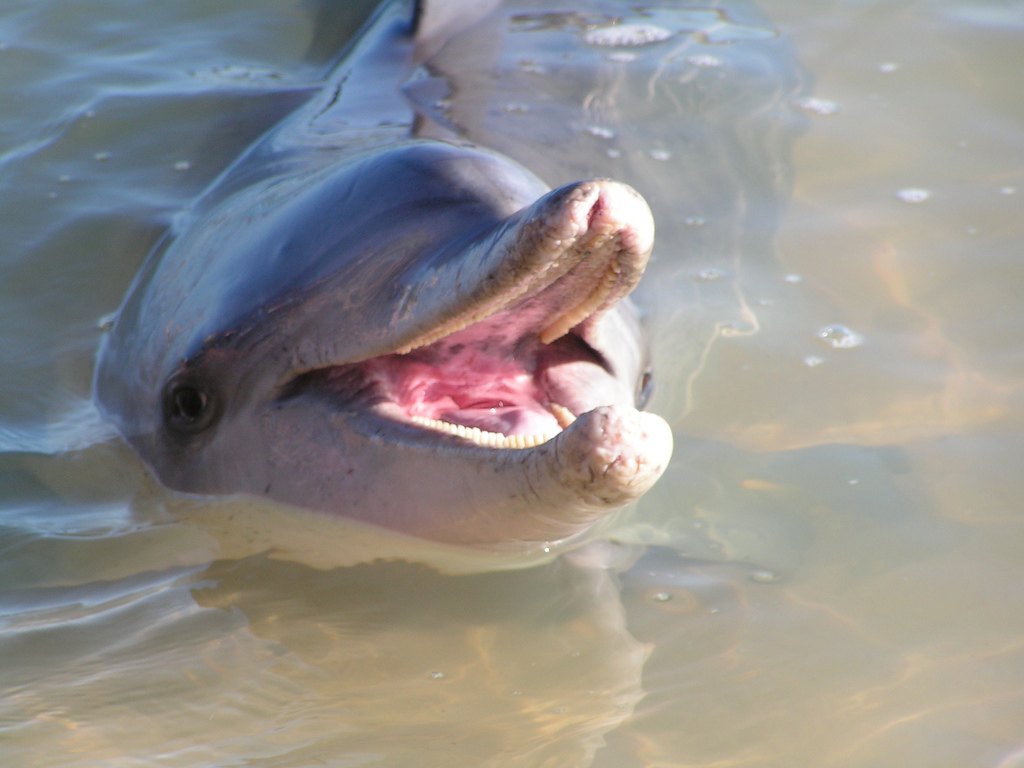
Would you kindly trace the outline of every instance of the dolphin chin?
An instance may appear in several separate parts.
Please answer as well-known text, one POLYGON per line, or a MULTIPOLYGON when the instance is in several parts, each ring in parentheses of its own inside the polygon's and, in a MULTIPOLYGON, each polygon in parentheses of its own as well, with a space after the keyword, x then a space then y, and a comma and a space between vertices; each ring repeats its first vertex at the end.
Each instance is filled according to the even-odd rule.
POLYGON ((255 494, 309 509, 350 517, 426 538, 469 544, 554 541, 568 537, 643 494, 666 468, 672 449, 671 430, 661 418, 641 411, 651 384, 644 331, 627 296, 641 278, 653 245, 654 223, 648 206, 631 187, 608 180, 585 181, 550 190, 527 169, 487 149, 434 140, 398 140, 350 150, 282 143, 297 132, 282 129, 258 145, 215 185, 184 224, 150 259, 136 280, 100 353, 95 386, 98 403, 160 480, 171 489, 201 494, 255 494))

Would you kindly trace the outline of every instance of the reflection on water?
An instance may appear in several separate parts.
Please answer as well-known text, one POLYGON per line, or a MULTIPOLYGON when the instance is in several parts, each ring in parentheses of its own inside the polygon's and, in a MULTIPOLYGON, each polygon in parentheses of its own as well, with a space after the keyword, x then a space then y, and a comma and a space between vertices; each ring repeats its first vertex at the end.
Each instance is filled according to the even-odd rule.
POLYGON ((169 569, 86 586, 29 590, 12 594, 21 611, 7 626, 5 651, 22 661, 8 676, 14 692, 5 705, 12 722, 20 723, 26 760, 41 747, 55 756, 50 764, 117 764, 136 749, 158 750, 151 756, 175 765, 227 765, 239 759, 285 760, 285 764, 358 764, 383 759, 401 765, 459 764, 472 753, 482 765, 540 765, 551 759, 583 763, 601 744, 602 725, 627 717, 640 695, 639 680, 646 649, 626 631, 615 585, 601 567, 578 567, 568 559, 509 575, 443 576, 430 568, 400 563, 375 563, 325 572, 260 557, 216 563, 206 569, 169 569), (75 643, 60 642, 64 633, 74 633, 75 643))
POLYGON ((459 95, 431 112, 429 84, 409 92, 441 132, 455 128, 521 158, 552 182, 601 173, 628 179, 652 201, 659 224, 658 253, 638 297, 651 315, 658 377, 654 407, 674 424, 678 448, 668 475, 637 507, 602 528, 606 540, 526 569, 504 556, 469 556, 340 525, 336 534, 243 503, 175 499, 157 488, 89 406, 90 376, 103 321, 115 308, 146 253, 181 211, 247 144, 308 97, 368 4, 267 0, 191 7, 109 1, 80 6, 47 1, 0 9, 0 217, 0 350, 0 756, 5 766, 640 765, 1024 766, 1024 555, 1024 432, 1021 427, 1024 152, 1020 50, 1024 19, 1017 5, 995 2, 871 2, 726 4, 726 15, 676 5, 631 21, 678 34, 643 46, 593 45, 572 59, 551 56, 551 41, 584 32, 586 19, 532 5, 519 13, 513 53, 459 43, 431 63, 459 95))

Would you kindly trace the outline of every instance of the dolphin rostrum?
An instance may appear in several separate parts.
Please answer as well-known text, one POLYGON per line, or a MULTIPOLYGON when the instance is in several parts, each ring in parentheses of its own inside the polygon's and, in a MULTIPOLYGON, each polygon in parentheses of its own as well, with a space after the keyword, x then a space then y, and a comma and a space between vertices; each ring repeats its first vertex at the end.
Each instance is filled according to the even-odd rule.
POLYGON ((572 535, 645 493, 663 472, 671 455, 672 433, 663 418, 641 411, 651 384, 645 337, 628 295, 643 273, 654 239, 650 208, 631 187, 594 179, 550 190, 535 175, 502 155, 463 142, 415 138, 412 111, 398 88, 418 60, 489 5, 469 3, 474 12, 437 14, 430 5, 417 9, 418 34, 410 34, 406 3, 392 2, 379 11, 330 79, 331 91, 263 138, 220 178, 144 265, 103 345, 96 375, 97 401, 144 461, 171 489, 202 494, 250 493, 436 540, 467 544, 557 541, 572 535))

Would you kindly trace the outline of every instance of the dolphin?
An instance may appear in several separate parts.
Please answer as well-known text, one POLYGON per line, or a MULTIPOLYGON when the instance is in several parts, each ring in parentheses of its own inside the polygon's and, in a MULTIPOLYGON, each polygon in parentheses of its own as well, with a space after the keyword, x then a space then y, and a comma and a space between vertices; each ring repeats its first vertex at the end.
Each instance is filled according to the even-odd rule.
POLYGON ((165 487, 192 494, 249 494, 434 540, 466 545, 553 542, 571 537, 645 493, 665 470, 672 451, 672 432, 663 418, 642 410, 651 391, 650 364, 642 321, 627 296, 640 280, 653 246, 654 222, 648 205, 630 186, 605 179, 585 180, 551 189, 532 172, 495 151, 449 136, 427 138, 416 129, 421 117, 402 89, 420 64, 462 29, 478 23, 496 3, 416 4, 395 0, 380 7, 333 71, 322 93, 243 154, 181 219, 143 265, 101 346, 94 386, 98 405, 165 487))

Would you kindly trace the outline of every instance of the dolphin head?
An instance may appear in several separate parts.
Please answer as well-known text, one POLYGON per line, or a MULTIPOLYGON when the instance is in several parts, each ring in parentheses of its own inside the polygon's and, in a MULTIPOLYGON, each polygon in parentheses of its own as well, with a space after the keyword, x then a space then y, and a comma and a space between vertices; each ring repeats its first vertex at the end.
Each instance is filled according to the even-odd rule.
POLYGON ((96 377, 97 401, 166 486, 191 493, 250 493, 439 540, 474 544, 562 540, 643 494, 665 469, 671 452, 671 431, 660 417, 640 411, 651 385, 646 343, 636 311, 626 297, 642 274, 653 243, 653 220, 645 201, 628 186, 605 180, 586 181, 550 190, 524 167, 483 149, 429 141, 412 142, 273 177, 244 188, 182 225, 180 233, 143 269, 103 347, 96 377))

